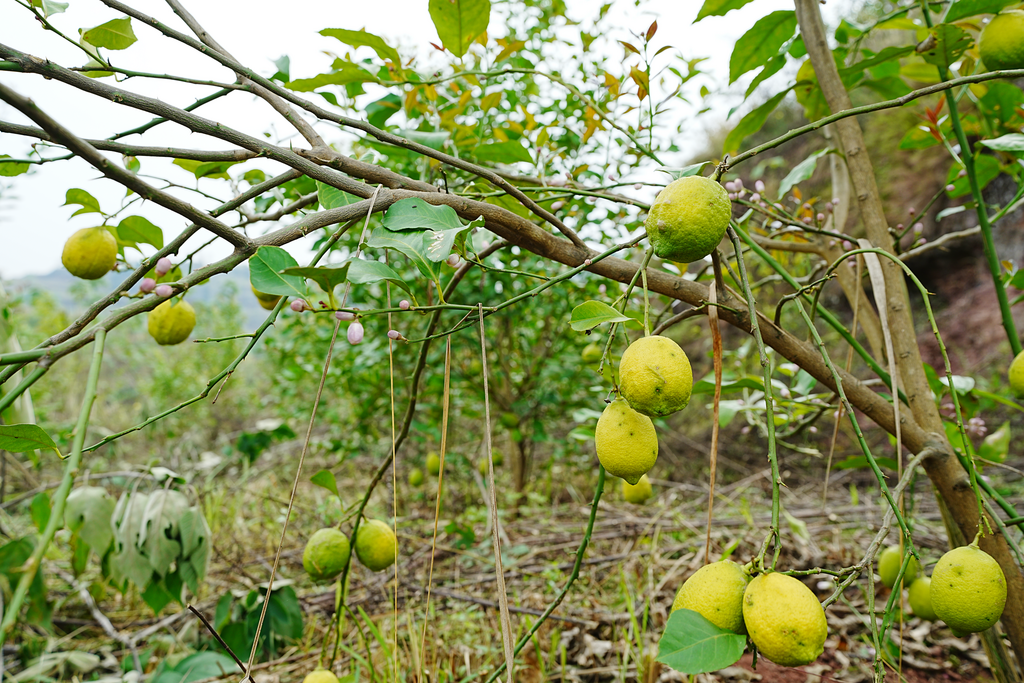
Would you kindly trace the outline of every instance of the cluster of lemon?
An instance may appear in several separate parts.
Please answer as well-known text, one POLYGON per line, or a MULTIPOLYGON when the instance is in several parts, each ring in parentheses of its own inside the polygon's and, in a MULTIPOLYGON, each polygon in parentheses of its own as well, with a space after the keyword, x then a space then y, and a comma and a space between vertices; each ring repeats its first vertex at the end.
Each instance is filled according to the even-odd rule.
MULTIPOLYGON (((341 573, 349 560, 350 552, 350 544, 347 536, 336 528, 322 528, 311 536, 305 547, 302 559, 303 567, 314 581, 321 582, 333 580, 341 573)), ((397 538, 391 527, 385 521, 370 519, 361 523, 357 532, 354 546, 357 557, 362 564, 372 571, 377 572, 382 571, 390 566, 397 560, 397 538)))

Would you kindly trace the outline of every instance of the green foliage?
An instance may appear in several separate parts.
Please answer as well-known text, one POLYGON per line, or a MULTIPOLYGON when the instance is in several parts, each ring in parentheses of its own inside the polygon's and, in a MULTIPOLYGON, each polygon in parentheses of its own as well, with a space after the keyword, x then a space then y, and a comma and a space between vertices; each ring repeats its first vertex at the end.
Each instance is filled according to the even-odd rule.
POLYGON ((428 6, 430 15, 443 46, 457 57, 462 57, 467 53, 472 42, 487 30, 490 18, 491 4, 490 0, 429 0, 428 6))
POLYGON ((135 43, 137 39, 132 28, 130 17, 115 19, 82 32, 82 38, 92 46, 114 50, 123 50, 135 43))
MULTIPOLYGON (((293 644, 302 637, 303 629, 302 609, 295 591, 292 587, 279 582, 270 595, 266 620, 261 630, 257 656, 261 660, 268 660, 276 657, 282 649, 293 644)), ((237 598, 230 593, 223 594, 217 604, 214 626, 231 649, 244 658, 252 649, 260 616, 266 596, 266 588, 248 592, 243 598, 237 598)))
POLYGON ((59 457, 63 457, 51 437, 36 424, 0 424, 0 450, 5 450, 14 453, 22 453, 37 450, 53 450, 59 457))
POLYGON ((700 614, 688 609, 677 609, 671 613, 660 640, 657 660, 680 672, 694 674, 716 671, 734 664, 741 657, 746 641, 746 637, 718 627, 713 624, 700 614))
POLYGON ((587 301, 573 308, 570 321, 571 328, 576 332, 588 331, 602 324, 609 323, 625 322, 632 319, 601 301, 587 301))

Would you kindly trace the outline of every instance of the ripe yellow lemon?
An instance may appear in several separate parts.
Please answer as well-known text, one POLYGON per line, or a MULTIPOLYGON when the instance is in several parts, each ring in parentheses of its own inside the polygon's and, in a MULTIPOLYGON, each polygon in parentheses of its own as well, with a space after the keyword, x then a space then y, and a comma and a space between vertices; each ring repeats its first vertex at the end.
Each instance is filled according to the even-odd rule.
MULTIPOLYGON (((895 584, 898 573, 903 561, 903 557, 898 546, 889 546, 880 554, 878 562, 878 572, 882 582, 887 587, 892 588, 895 584)), ((903 578, 903 585, 907 586, 911 585, 918 573, 919 564, 916 558, 911 557, 903 578)))
POLYGON ((74 276, 82 279, 93 280, 101 278, 115 266, 118 251, 116 239, 105 227, 79 229, 65 243, 62 254, 62 262, 66 269, 74 276))
POLYGON ((1024 396, 1024 350, 1013 359, 1009 368, 1008 375, 1010 387, 1014 394, 1018 396, 1024 396))
POLYGON ((428 453, 425 464, 428 473, 434 476, 438 475, 440 471, 440 458, 438 454, 432 451, 433 452, 428 453))
POLYGON ((932 573, 930 592, 932 607, 937 617, 945 622, 957 636, 984 631, 993 625, 1000 618, 1006 601, 1007 589, 1004 575, 997 561, 976 546, 971 545, 953 549, 945 554, 936 565, 932 573))
POLYGON ((663 336, 649 336, 638 339, 630 345, 623 354, 619 365, 620 389, 622 395, 634 410, 650 417, 668 415, 684 408, 689 402, 693 384, 692 370, 685 352, 675 341, 663 336))
POLYGON ((602 347, 596 343, 590 343, 584 347, 581 354, 583 362, 588 364, 597 363, 601 360, 603 353, 602 347))
POLYGON ((979 41, 979 50, 985 66, 992 70, 1015 69, 1024 68, 1024 10, 1007 10, 999 13, 982 30, 979 41))
POLYGON ((356 537, 355 544, 356 554, 361 563, 372 571, 381 571, 392 565, 396 561, 397 545, 397 538, 391 527, 386 523, 380 520, 367 520, 360 524, 356 537))
POLYGON ((827 623, 823 608, 814 593, 796 578, 777 573, 761 574, 753 579, 745 590, 743 602, 743 618, 750 637, 762 655, 771 661, 782 666, 800 666, 812 662, 822 654, 824 642, 827 636, 827 623))
POLYGON ((173 345, 181 343, 191 334, 196 322, 196 316, 193 307, 183 299, 175 305, 170 299, 159 305, 148 314, 148 333, 161 345, 173 345))
POLYGON ((411 486, 418 487, 423 483, 424 477, 423 471, 418 468, 413 468, 409 473, 408 478, 408 482, 411 486))
POLYGON ((339 683, 339 680, 333 672, 325 669, 317 669, 305 676, 303 683, 339 683))
POLYGON ((909 604, 914 614, 923 619, 929 621, 934 621, 936 617, 931 601, 930 592, 931 578, 924 576, 918 578, 910 585, 909 592, 909 604))
POLYGON ((279 295, 272 295, 261 292, 251 285, 251 289, 261 307, 266 310, 272 310, 277 304, 282 297, 279 295))
POLYGON ((342 572, 350 554, 350 546, 348 538, 339 530, 332 528, 324 528, 315 532, 310 538, 305 547, 302 558, 303 568, 315 581, 327 581, 332 579, 342 572))
POLYGON ((674 180, 659 193, 647 216, 645 223, 648 236, 657 256, 664 259, 688 263, 702 259, 711 253, 721 241, 731 219, 731 202, 726 191, 717 181, 701 176, 690 176, 674 180))
POLYGON ((631 484, 636 485, 642 476, 648 472, 656 462, 658 454, 658 444, 656 431, 650 418, 633 410, 623 398, 617 398, 606 407, 598 421, 595 433, 595 445, 599 460, 608 473, 622 478, 631 484))
POLYGON ((635 485, 631 484, 623 479, 622 482, 622 491, 623 497, 627 502, 635 504, 644 504, 653 494, 652 486, 647 475, 645 473, 635 485))
POLYGON ((720 628, 741 634, 746 633, 743 615, 744 594, 748 584, 749 578, 738 563, 726 560, 705 565, 687 579, 679 589, 672 605, 672 611, 679 609, 689 609, 695 611, 720 628))

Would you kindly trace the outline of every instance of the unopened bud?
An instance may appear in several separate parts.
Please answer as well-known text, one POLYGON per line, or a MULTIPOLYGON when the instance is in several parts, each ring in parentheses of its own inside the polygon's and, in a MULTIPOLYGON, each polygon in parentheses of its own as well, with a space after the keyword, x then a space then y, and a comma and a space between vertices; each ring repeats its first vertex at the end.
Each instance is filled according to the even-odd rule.
POLYGON ((396 340, 400 338, 401 334, 396 330, 389 330, 387 334, 388 338, 392 340, 396 340))
POLYGON ((634 189, 639 191, 639 190, 643 189, 643 185, 641 183, 638 183, 634 184, 634 189))
POLYGON ((156 286, 155 291, 156 295, 163 298, 170 297, 173 293, 173 289, 170 285, 164 284, 156 286))
POLYGON ((945 189, 947 192, 951 192, 955 190, 955 185, 951 184, 945 185, 945 189))
POLYGON ((923 223, 919 222, 913 225, 913 229, 915 233, 919 233, 923 232, 924 227, 923 223))
POLYGON ((155 268, 156 275, 161 277, 171 271, 174 266, 170 259, 166 257, 162 257, 157 262, 155 268))
POLYGON ((355 314, 350 312, 344 311, 336 311, 335 314, 336 319, 340 321, 351 321, 355 319, 355 314))
POLYGON ((755 203, 759 202, 761 198, 759 193, 755 193, 751 195, 750 201, 755 203))
POLYGON ((588 258, 584 261, 584 265, 587 266, 593 265, 592 264, 592 260, 588 258))
POLYGON ((607 290, 607 288, 605 284, 600 284, 598 290, 600 294, 605 294, 607 290))
POLYGON ((962 169, 958 172, 957 177, 960 178, 965 177, 967 174, 966 170, 962 169))
POLYGON ((460 262, 460 258, 458 254, 451 254, 447 259, 448 265, 454 268, 458 266, 460 262))
POLYGON ((290 306, 291 310, 297 313, 301 313, 306 310, 307 306, 306 302, 301 299, 295 299, 291 301, 290 306))
POLYGON ((742 190, 744 186, 741 178, 737 178, 735 181, 735 186, 738 190, 742 190))
POLYGON ((823 222, 826 216, 822 213, 818 213, 816 217, 817 221, 819 222, 823 222))
POLYGON ((916 214, 916 210, 913 206, 908 209, 908 214, 913 218, 916 214))
POLYGON ((555 201, 551 206, 551 210, 554 211, 558 211, 565 207, 565 202, 563 201, 555 201))
POLYGON ((156 286, 156 281, 152 278, 144 278, 140 283, 139 288, 140 292, 148 294, 154 290, 156 286))
POLYGON ((347 330, 347 338, 350 344, 359 344, 363 340, 364 334, 364 330, 362 324, 356 321, 349 326, 347 330))
POLYGON ((763 193, 765 190, 765 185, 763 181, 759 180, 758 179, 755 183, 755 190, 759 193, 763 193))
POLYGON ((735 181, 729 181, 724 184, 725 189, 730 192, 736 192, 737 188, 735 181))
POLYGON ((399 302, 399 308, 402 310, 409 310, 409 309, 411 305, 409 301, 404 299, 399 302))

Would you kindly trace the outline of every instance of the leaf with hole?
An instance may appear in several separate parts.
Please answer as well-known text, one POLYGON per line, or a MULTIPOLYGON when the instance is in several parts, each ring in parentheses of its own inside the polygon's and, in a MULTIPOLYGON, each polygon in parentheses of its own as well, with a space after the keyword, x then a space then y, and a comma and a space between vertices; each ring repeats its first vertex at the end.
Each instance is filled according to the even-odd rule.
POLYGON ((623 314, 609 305, 599 301, 592 301, 582 303, 574 308, 571 315, 570 326, 575 331, 586 331, 606 323, 618 323, 630 320, 629 316, 623 314))
POLYGON ((71 491, 66 501, 64 516, 64 524, 71 531, 79 536, 98 556, 103 557, 113 540, 112 520, 115 509, 115 501, 104 488, 95 486, 81 486, 71 491))
POLYGON ((294 258, 284 249, 276 246, 261 246, 249 260, 250 280, 252 287, 264 294, 304 298, 306 294, 306 288, 302 278, 294 275, 283 275, 281 271, 299 266, 294 258))
POLYGON ((657 661, 667 665, 677 671, 689 674, 706 673, 719 670, 734 664, 741 656, 746 643, 746 637, 717 627, 700 614, 688 609, 678 609, 671 613, 660 640, 657 661))

